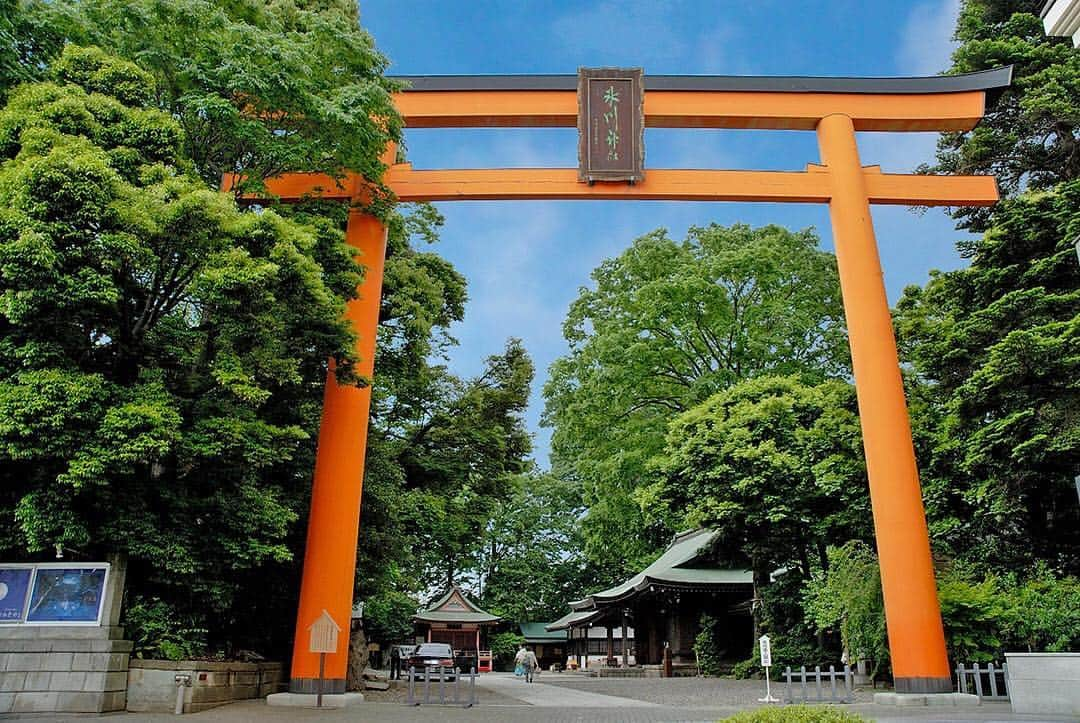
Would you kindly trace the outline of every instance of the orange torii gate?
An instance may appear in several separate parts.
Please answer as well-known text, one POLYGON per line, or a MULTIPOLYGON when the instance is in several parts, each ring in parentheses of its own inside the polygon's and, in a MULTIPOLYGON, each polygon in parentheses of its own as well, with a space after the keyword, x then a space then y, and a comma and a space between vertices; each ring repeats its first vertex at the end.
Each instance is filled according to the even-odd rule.
MULTIPOLYGON (((578 181, 578 169, 525 169, 416 170, 408 163, 393 164, 394 147, 383 156, 391 164, 382 181, 403 201, 595 199, 829 203, 861 421, 896 690, 916 694, 952 691, 921 492, 892 326, 869 205, 988 206, 999 198, 993 177, 937 176, 883 173, 878 166, 862 166, 857 148, 856 131, 970 131, 983 115, 987 96, 1010 84, 1011 67, 967 75, 924 78, 796 78, 709 76, 651 76, 644 79, 643 123, 646 127, 816 130, 822 161, 800 172, 652 169, 636 184, 578 181)), ((371 389, 337 385, 331 370, 327 380, 314 479, 290 684, 291 693, 316 693, 320 655, 308 651, 307 629, 325 610, 341 624, 349 619, 354 590, 356 550, 371 389)), ((395 96, 395 105, 410 128, 499 127, 575 127, 578 123, 577 76, 430 76, 405 78, 411 87, 395 96)), ((354 207, 349 216, 345 240, 357 249, 367 274, 347 312, 359 335, 360 374, 372 375, 387 230, 379 221, 354 207)), ((357 204, 366 196, 367 181, 352 173, 339 179, 317 174, 290 174, 268 181, 269 192, 286 202, 314 196, 357 204)), ((326 660, 326 693, 345 692, 348 638, 326 660)))

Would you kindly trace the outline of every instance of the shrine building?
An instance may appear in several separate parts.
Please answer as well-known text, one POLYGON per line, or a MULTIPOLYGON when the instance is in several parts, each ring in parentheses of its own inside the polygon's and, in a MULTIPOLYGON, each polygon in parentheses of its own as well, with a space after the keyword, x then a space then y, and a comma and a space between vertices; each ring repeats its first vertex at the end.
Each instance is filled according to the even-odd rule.
POLYGON ((723 659, 733 664, 748 657, 754 644, 751 605, 753 598, 753 580, 751 571, 718 567, 706 558, 718 531, 699 529, 676 534, 661 556, 639 573, 620 584, 571 603, 572 612, 548 626, 548 630, 567 629, 570 658, 580 666, 588 664, 593 649, 599 647, 606 653, 602 664, 608 666, 641 666, 646 672, 662 670, 665 648, 670 648, 673 674, 696 674, 697 667, 693 644, 701 628, 700 621, 704 613, 719 620, 720 643, 723 659), (593 642, 597 635, 589 633, 599 628, 606 632, 605 639, 593 642))
POLYGON ((501 618, 484 610, 466 596, 458 586, 454 585, 425 609, 413 616, 417 641, 448 643, 454 651, 455 660, 466 670, 474 664, 481 673, 491 671, 491 653, 488 641, 489 628, 499 623, 501 618))

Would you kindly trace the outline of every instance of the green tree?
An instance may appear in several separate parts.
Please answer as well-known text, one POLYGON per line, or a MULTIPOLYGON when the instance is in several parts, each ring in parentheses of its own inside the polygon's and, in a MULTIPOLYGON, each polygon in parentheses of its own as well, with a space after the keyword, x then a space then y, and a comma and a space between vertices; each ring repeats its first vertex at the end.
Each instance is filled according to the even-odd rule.
POLYGON ((585 510, 579 484, 546 474, 529 474, 514 478, 513 494, 496 506, 485 533, 478 566, 480 575, 481 599, 486 608, 510 621, 552 621, 564 615, 566 603, 583 595, 586 587, 594 585, 593 572, 584 559, 578 520, 585 510))
POLYGON ((392 446, 408 494, 400 499, 405 522, 417 541, 412 551, 420 567, 418 576, 430 586, 443 587, 462 581, 476 571, 485 531, 497 505, 511 495, 511 477, 528 469, 531 441, 523 417, 528 401, 534 365, 519 340, 510 339, 503 354, 490 356, 481 375, 465 382, 448 376, 441 396, 432 399, 423 417, 415 421, 392 446))
POLYGON ((27 10, 36 24, 77 43, 98 45, 139 64, 156 79, 153 104, 170 114, 182 128, 183 151, 207 184, 218 189, 226 172, 249 177, 248 189, 281 172, 301 170, 339 174, 346 168, 378 183, 383 169, 379 157, 388 142, 400 140, 401 122, 390 97, 395 85, 382 76, 388 63, 359 24, 357 3, 352 0, 231 0, 227 3, 209 0, 34 0, 27 10))
MULTIPOLYGON (((1042 0, 963 0, 955 35, 961 46, 954 52, 950 73, 967 73, 1013 64, 1015 81, 990 105, 982 121, 972 131, 942 135, 936 171, 961 174, 988 173, 995 175, 1006 195, 1013 195, 1026 188, 1043 189, 1080 177, 1080 56, 1068 38, 1046 37, 1040 16, 1042 0)), ((984 230, 993 212, 974 208, 957 210, 956 215, 976 230, 984 230)))
POLYGON ((820 631, 839 630, 842 647, 851 662, 865 659, 872 662, 871 677, 889 666, 889 652, 878 560, 872 548, 864 542, 854 539, 840 546, 829 546, 827 554, 827 566, 815 571, 804 592, 804 604, 808 618, 820 631))
POLYGON ((353 360, 353 335, 340 317, 361 276, 338 230, 300 225, 271 212, 239 213, 231 197, 208 190, 182 156, 183 132, 174 119, 156 109, 153 77, 131 64, 97 50, 69 46, 55 64, 56 82, 19 86, 0 113, 0 472, 0 506, 6 519, 4 549, 36 552, 57 547, 92 557, 114 548, 132 556, 131 580, 138 590, 170 590, 165 596, 206 618, 232 615, 239 581, 247 572, 291 556, 285 537, 298 516, 290 495, 301 477, 291 463, 313 430, 328 356, 340 360, 346 379, 353 360))
POLYGON ((589 511, 583 523, 588 556, 610 579, 641 568, 669 538, 670 531, 659 519, 648 525, 631 495, 648 480, 648 462, 663 449, 668 420, 737 382, 763 374, 802 374, 812 381, 845 375, 848 365, 834 256, 819 249, 817 236, 810 230, 794 233, 780 227, 712 226, 691 228, 681 244, 659 229, 638 239, 621 256, 604 262, 592 275, 595 287, 581 291, 563 326, 571 352, 553 364, 545 391, 545 424, 553 426, 553 468, 556 474, 581 481, 589 511))
POLYGON ((364 608, 364 631, 369 642, 376 642, 386 646, 404 641, 412 635, 414 623, 413 618, 419 607, 415 599, 403 593, 391 591, 385 591, 367 598, 364 608))
MULTIPOLYGON (((717 551, 748 562, 754 575, 755 597, 759 600, 773 572, 781 567, 797 568, 808 578, 815 563, 827 567, 826 545, 841 536, 869 536, 870 515, 861 450, 861 440, 853 390, 847 383, 833 380, 809 387, 790 377, 763 377, 736 384, 676 418, 670 425, 665 453, 656 461, 660 478, 642 496, 647 505, 689 527, 707 526, 718 528, 717 551)), ((755 621, 760 630, 763 616, 756 605, 755 621)))
POLYGON ((29 11, 25 3, 20 0, 0 0, 0 102, 4 99, 9 89, 19 83, 45 78, 48 61, 58 55, 63 43, 63 37, 38 13, 29 11))
POLYGON ((957 31, 961 45, 954 55, 953 72, 965 72, 1015 62, 1017 82, 993 105, 975 131, 943 136, 938 169, 950 172, 991 172, 998 176, 1007 199, 990 210, 956 213, 965 225, 985 233, 960 249, 972 261, 969 269, 933 274, 924 288, 910 287, 896 307, 896 322, 902 356, 912 369, 913 416, 922 458, 929 520, 939 551, 1000 572, 1026 568, 1036 558, 1074 575, 1080 568, 1080 516, 1073 479, 1080 467, 1080 398, 1077 379, 1080 369, 1080 273, 1073 244, 1080 233, 1080 157, 1076 126, 1080 115, 1080 55, 1066 39, 1046 38, 1037 14, 1039 3, 1007 0, 968 0, 963 6, 957 31))

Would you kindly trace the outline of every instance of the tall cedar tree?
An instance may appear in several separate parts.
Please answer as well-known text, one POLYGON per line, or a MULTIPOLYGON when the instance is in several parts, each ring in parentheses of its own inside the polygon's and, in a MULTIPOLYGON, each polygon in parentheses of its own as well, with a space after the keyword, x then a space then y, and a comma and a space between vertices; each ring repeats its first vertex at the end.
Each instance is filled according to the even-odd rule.
POLYGON ((1080 272, 1074 246, 1080 232, 1080 54, 1066 38, 1046 38, 1038 14, 1040 2, 1008 0, 966 0, 960 13, 952 72, 966 72, 1015 63, 1015 82, 974 131, 942 137, 938 170, 993 173, 999 177, 1006 200, 990 210, 955 212, 961 223, 984 234, 960 249, 972 261, 968 269, 933 275, 925 287, 908 287, 896 308, 896 321, 902 355, 915 371, 911 396, 932 533, 940 552, 960 556, 981 567, 1006 571, 1042 558, 1060 571, 1080 572, 1080 516, 1074 478, 1080 470, 1080 272))

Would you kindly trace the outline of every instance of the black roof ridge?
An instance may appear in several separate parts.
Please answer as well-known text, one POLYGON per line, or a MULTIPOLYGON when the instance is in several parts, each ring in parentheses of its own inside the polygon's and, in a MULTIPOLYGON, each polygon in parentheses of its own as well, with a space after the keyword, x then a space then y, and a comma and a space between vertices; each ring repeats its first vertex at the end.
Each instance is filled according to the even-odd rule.
MULTIPOLYGON (((958 75, 857 77, 841 76, 755 76, 733 75, 644 75, 644 90, 715 92, 720 91, 872 94, 877 93, 915 94, 987 91, 1005 88, 1012 82, 1013 65, 958 75)), ((456 75, 390 75, 390 79, 410 83, 404 92, 466 91, 503 90, 508 91, 577 90, 577 74, 460 74, 456 75)))

